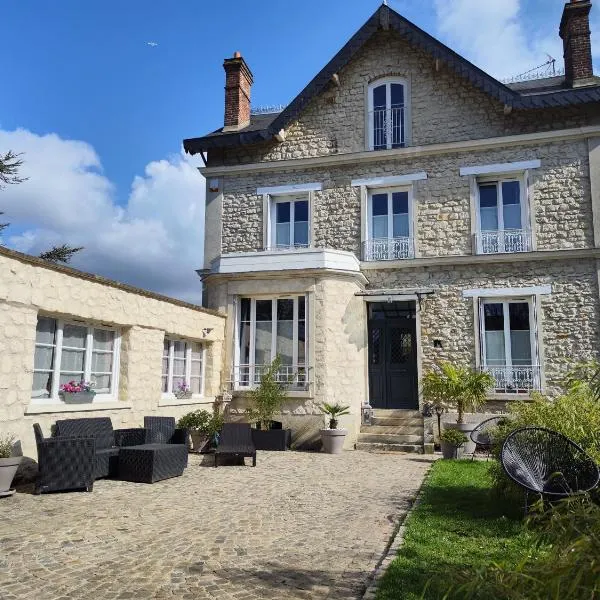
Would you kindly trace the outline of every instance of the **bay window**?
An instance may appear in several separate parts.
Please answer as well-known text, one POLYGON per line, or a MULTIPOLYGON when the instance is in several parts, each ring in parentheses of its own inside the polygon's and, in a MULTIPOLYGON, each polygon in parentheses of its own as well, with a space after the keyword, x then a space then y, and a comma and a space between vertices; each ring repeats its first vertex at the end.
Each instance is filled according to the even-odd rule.
POLYGON ((203 395, 204 371, 204 347, 199 343, 165 337, 163 345, 162 370, 162 394, 167 395, 173 395, 177 396, 186 395, 199 396, 203 395))
POLYGON ((236 387, 250 387, 259 383, 262 375, 274 359, 279 356, 281 363, 278 380, 293 387, 303 387, 307 384, 306 309, 306 296, 295 296, 266 299, 248 298, 239 298, 238 336, 233 380, 236 387))
POLYGON ((369 193, 368 204, 368 238, 363 246, 363 260, 389 260, 409 258, 414 258, 414 251, 412 225, 412 204, 410 190, 394 189, 375 189, 369 193))
POLYGON ((523 393, 540 388, 540 369, 537 358, 537 345, 535 303, 532 299, 516 299, 504 300, 496 298, 480 299, 480 333, 482 368, 487 371, 494 377, 496 391, 506 393, 523 393))
POLYGON ((49 317, 41 316, 37 319, 34 361, 32 397, 37 402, 61 401, 60 386, 71 381, 85 381, 94 383, 95 401, 116 399, 118 380, 118 365, 120 337, 118 330, 98 326, 60 320, 49 317))

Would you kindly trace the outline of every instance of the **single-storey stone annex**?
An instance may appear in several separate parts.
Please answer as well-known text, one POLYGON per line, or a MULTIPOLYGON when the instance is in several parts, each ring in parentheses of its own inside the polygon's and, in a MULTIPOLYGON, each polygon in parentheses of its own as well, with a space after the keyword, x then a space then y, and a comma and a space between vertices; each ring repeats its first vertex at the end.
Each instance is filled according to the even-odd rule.
POLYGON ((496 407, 538 391, 553 395, 573 361, 597 358, 600 345, 599 261, 600 257, 600 79, 593 75, 589 21, 591 2, 573 0, 565 5, 558 32, 564 43, 564 74, 503 85, 385 5, 381 6, 292 102, 279 113, 251 112, 252 72, 239 52, 225 60, 225 125, 209 135, 184 140, 185 151, 204 157, 207 188, 204 282, 204 305, 226 314, 223 378, 233 389, 232 411, 243 411, 246 396, 276 354, 283 360, 282 376, 294 383, 283 415, 299 441, 313 439, 322 421, 318 406, 323 401, 349 404, 347 447, 368 442, 417 449, 424 441, 419 395, 421 376, 438 361, 447 360, 487 370, 496 382, 490 397, 496 407), (361 411, 365 405, 394 412, 378 413, 377 425, 361 429, 361 411), (391 428, 397 418, 404 418, 409 430, 391 428))
POLYGON ((24 455, 35 459, 37 455, 32 425, 37 422, 48 436, 57 418, 109 416, 115 428, 142 426, 144 416, 155 415, 179 416, 196 408, 211 408, 216 396, 221 393, 220 380, 225 317, 217 312, 112 281, 0 247, 0 419, 3 433, 11 432, 18 438, 24 455), (94 382, 96 394, 90 403, 69 403, 60 392, 61 384, 82 379, 94 382), (178 392, 178 386, 186 386, 190 392, 183 397, 178 392))

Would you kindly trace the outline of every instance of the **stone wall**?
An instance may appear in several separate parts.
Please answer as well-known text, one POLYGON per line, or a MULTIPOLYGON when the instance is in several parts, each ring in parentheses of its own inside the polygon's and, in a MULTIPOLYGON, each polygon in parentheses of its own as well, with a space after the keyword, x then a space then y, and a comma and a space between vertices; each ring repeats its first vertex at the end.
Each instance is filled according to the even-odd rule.
POLYGON ((352 179, 409 174, 424 171, 429 179, 414 183, 415 233, 418 257, 472 254, 470 178, 460 176, 460 167, 541 159, 541 168, 529 170, 531 194, 530 203, 535 216, 534 226, 538 251, 593 247, 593 227, 587 143, 582 141, 551 143, 481 152, 465 152, 415 159, 395 159, 373 163, 331 168, 318 168, 302 171, 232 175, 224 178, 222 236, 222 253, 258 251, 263 249, 263 199, 256 194, 257 187, 317 182, 322 184, 323 190, 313 195, 313 245, 360 253, 361 206, 359 189, 351 186, 352 179))
POLYGON ((68 268, 53 266, 31 257, 0 249, 0 402, 0 418, 2 432, 14 432, 19 439, 25 455, 36 457, 32 424, 39 421, 45 433, 49 435, 51 425, 60 418, 103 416, 111 417, 114 428, 142 426, 144 416, 149 414, 179 416, 202 405, 208 408, 221 389, 220 379, 225 319, 217 313, 88 275, 68 268), (121 330, 122 336, 118 401, 108 402, 81 407, 74 405, 55 404, 42 406, 31 401, 32 378, 37 317, 39 312, 52 317, 77 319, 88 323, 115 326, 121 330), (182 401, 163 398, 161 392, 162 353, 164 334, 206 343, 205 398, 182 401), (211 333, 204 337, 202 328, 212 328, 211 333))
POLYGON ((365 131, 367 91, 369 83, 381 77, 398 76, 407 79, 409 86, 411 124, 410 145, 424 145, 582 126, 598 119, 591 107, 586 106, 524 111, 514 110, 506 115, 503 105, 486 93, 474 87, 465 79, 442 64, 437 71, 435 60, 427 53, 413 47, 393 31, 378 31, 339 73, 340 88, 331 85, 309 103, 297 120, 288 126, 286 140, 281 143, 271 141, 251 146, 242 146, 209 153, 209 165, 246 163, 301 158, 362 151, 366 150, 365 131))

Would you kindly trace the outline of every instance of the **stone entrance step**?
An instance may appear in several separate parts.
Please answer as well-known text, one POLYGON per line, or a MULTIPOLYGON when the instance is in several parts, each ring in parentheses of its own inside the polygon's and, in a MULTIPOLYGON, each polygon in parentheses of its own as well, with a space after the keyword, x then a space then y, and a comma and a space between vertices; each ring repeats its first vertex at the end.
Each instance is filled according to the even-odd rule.
POLYGON ((391 409, 374 409, 373 413, 375 417, 390 418, 388 417, 407 418, 422 418, 422 413, 418 410, 391 409))
POLYGON ((405 433, 383 434, 359 433, 358 438, 358 442, 391 444, 423 444, 424 439, 422 434, 403 434, 405 433))
POLYGON ((381 424, 367 425, 362 425, 360 431, 361 433, 376 434, 401 434, 418 435, 422 436, 424 431, 424 426, 422 421, 419 423, 411 424, 379 425, 381 424))
POLYGON ((373 417, 371 420, 371 425, 376 426, 399 427, 410 427, 414 426, 423 427, 424 422, 423 417, 373 417))
POLYGON ((423 444, 397 444, 375 443, 370 443, 358 442, 355 449, 370 452, 396 452, 420 454, 424 454, 423 444))

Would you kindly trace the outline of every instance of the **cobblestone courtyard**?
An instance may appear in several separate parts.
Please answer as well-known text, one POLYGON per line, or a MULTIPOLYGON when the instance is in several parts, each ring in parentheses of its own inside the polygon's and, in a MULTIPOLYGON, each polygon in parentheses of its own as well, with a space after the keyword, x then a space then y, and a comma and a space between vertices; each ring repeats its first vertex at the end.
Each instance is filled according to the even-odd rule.
POLYGON ((347 452, 340 456, 296 452, 274 453, 259 452, 257 467, 226 466, 208 469, 198 456, 192 456, 184 476, 150 485, 103 480, 96 481, 93 492, 35 496, 24 492, 0 501, 0 599, 151 599, 176 598, 200 600, 206 598, 246 600, 262 598, 303 599, 359 599, 372 572, 384 552, 398 518, 407 510, 431 462, 419 456, 347 452))

